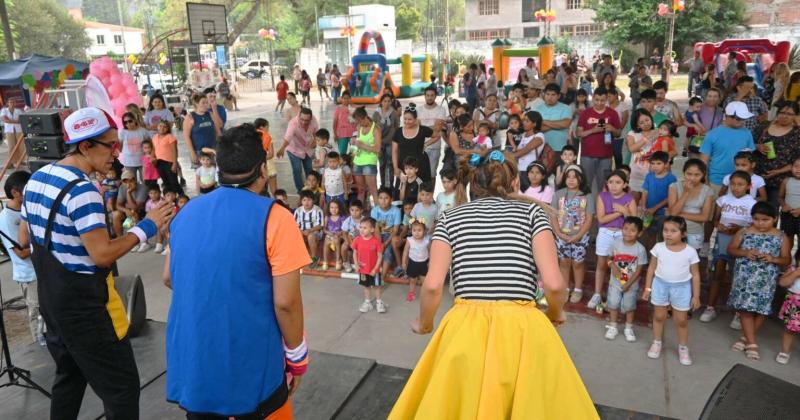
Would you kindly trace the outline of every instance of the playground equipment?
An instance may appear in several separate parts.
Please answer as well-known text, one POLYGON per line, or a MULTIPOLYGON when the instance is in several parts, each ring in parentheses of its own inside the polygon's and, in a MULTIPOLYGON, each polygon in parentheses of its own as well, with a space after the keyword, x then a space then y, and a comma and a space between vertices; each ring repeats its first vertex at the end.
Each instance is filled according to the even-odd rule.
POLYGON ((386 90, 390 91, 397 97, 411 97, 423 94, 424 90, 431 82, 431 55, 415 56, 405 54, 398 58, 387 58, 384 41, 379 31, 365 31, 360 40, 358 54, 352 57, 352 65, 343 78, 343 84, 352 97, 352 102, 358 104, 374 104, 379 102, 381 97, 386 90), (396 85, 389 71, 389 64, 401 65, 401 86, 396 85), (420 82, 412 82, 412 66, 414 62, 422 63, 422 77, 420 82), (371 39, 375 42, 377 53, 369 55, 368 50, 371 39), (357 81, 360 76, 361 82, 361 89, 356 89, 357 81))
POLYGON ((763 75, 773 63, 783 62, 788 63, 791 42, 785 41, 773 42, 767 39, 728 39, 721 42, 715 43, 699 42, 695 44, 694 49, 701 52, 701 56, 706 64, 715 64, 717 71, 722 71, 728 62, 728 55, 731 51, 736 53, 736 60, 756 64, 750 67, 757 75, 756 80, 760 81, 763 75))
POLYGON ((520 48, 514 49, 510 48, 513 44, 507 39, 496 39, 492 44, 492 62, 487 64, 495 67, 495 73, 501 81, 506 81, 516 79, 516 73, 526 65, 527 58, 539 58, 539 73, 544 74, 552 68, 554 63, 555 48, 555 44, 553 40, 547 37, 543 37, 537 44, 537 48, 520 48))

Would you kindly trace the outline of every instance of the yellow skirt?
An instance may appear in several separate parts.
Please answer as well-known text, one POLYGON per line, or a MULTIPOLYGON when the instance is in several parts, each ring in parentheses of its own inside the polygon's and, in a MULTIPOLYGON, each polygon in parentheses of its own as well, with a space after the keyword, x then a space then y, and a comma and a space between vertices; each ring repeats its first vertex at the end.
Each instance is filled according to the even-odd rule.
POLYGON ((589 395, 561 340, 552 324, 533 302, 456 300, 454 307, 448 311, 420 359, 388 418, 391 419, 599 419, 598 415, 589 395))

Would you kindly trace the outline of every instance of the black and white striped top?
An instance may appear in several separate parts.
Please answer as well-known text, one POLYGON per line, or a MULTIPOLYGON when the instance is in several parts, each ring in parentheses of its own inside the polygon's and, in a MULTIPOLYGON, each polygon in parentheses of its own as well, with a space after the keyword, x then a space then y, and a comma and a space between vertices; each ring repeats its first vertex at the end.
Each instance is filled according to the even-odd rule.
POLYGON ((538 271, 534 262, 531 245, 532 237, 545 230, 552 230, 547 215, 538 205, 494 197, 488 197, 455 207, 444 212, 436 228, 432 239, 442 241, 450 245, 452 249, 452 266, 451 273, 456 297, 479 300, 534 300, 538 289, 538 271))

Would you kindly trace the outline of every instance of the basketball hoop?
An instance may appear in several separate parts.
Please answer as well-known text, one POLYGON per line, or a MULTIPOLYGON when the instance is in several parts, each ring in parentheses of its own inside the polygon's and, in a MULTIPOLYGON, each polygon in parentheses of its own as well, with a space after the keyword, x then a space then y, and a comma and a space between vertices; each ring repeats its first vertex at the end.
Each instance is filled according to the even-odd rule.
POLYGON ((190 42, 194 44, 212 44, 216 45, 229 43, 226 10, 224 5, 200 3, 186 3, 190 42))

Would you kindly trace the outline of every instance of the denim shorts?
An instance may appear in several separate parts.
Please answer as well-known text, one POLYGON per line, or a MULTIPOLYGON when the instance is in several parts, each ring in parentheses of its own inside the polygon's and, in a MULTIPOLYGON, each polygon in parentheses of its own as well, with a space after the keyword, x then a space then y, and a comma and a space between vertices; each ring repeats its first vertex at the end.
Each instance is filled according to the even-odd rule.
POLYGON ((616 239, 622 239, 622 231, 602 227, 598 229, 596 241, 596 254, 599 256, 611 256, 611 249, 616 239))
POLYGON ((377 165, 355 165, 353 169, 353 175, 366 176, 376 176, 378 172, 377 165))
POLYGON ((691 280, 675 283, 667 282, 657 277, 654 277, 651 293, 651 303, 656 306, 672 306, 673 309, 679 311, 688 311, 691 309, 692 289, 692 284, 691 280))
POLYGON ((382 233, 381 236, 381 242, 384 243, 389 241, 386 246, 383 252, 383 263, 388 263, 390 267, 396 265, 396 261, 394 253, 389 239, 392 235, 389 233, 382 233))
POLYGON ((725 234, 721 233, 717 233, 714 250, 714 260, 721 260, 729 262, 733 262, 734 258, 728 255, 727 249, 733 238, 733 235, 725 234))
POLYGON ((609 284, 607 298, 607 307, 611 310, 619 310, 623 313, 627 313, 635 310, 637 302, 639 287, 639 280, 634 284, 625 292, 622 291, 623 286, 619 280, 612 276, 609 284))

